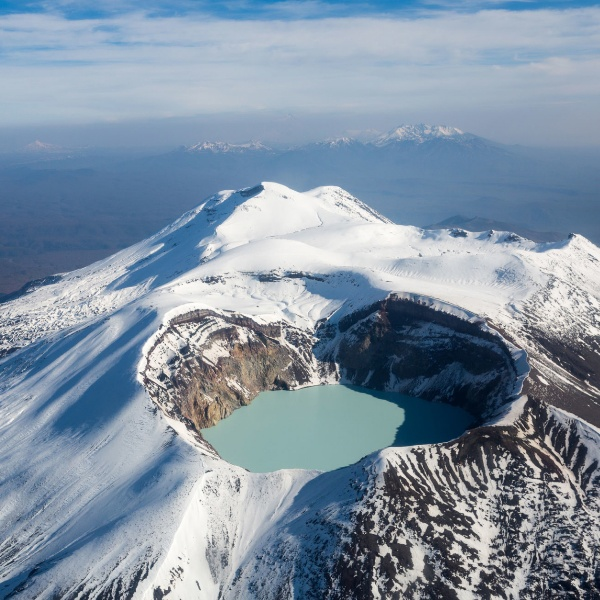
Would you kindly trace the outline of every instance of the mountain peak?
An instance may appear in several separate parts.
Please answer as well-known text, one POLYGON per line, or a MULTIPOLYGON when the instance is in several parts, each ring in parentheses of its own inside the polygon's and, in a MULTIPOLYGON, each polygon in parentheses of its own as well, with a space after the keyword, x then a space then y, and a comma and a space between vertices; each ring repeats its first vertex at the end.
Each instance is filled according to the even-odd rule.
POLYGON ((375 139, 372 143, 377 146, 384 146, 396 142, 403 142, 408 141, 418 143, 422 143, 434 139, 460 139, 466 135, 463 131, 457 128, 443 125, 431 125, 422 123, 414 125, 402 125, 375 139))
POLYGON ((317 143, 317 145, 324 147, 332 148, 336 148, 349 147, 358 144, 359 142, 353 138, 347 137, 339 137, 325 140, 317 143))
POLYGON ((63 151, 64 149, 60 146, 44 142, 39 140, 35 140, 24 147, 24 152, 50 153, 54 153, 63 151))
MULTIPOLYGON (((265 239, 320 226, 324 224, 356 222, 387 223, 388 220, 341 188, 333 186, 325 186, 301 193, 275 182, 262 182, 255 186, 235 191, 222 192, 206 201, 204 212, 209 216, 215 231, 215 235, 224 244, 236 244, 245 243, 250 240, 265 239)), ((211 253, 216 247, 215 241, 211 245, 211 253)))
POLYGON ((252 141, 241 144, 235 144, 219 141, 213 142, 209 141, 206 141, 186 147, 184 151, 190 153, 209 152, 216 154, 227 153, 242 153, 250 151, 267 151, 271 149, 258 141, 252 141))

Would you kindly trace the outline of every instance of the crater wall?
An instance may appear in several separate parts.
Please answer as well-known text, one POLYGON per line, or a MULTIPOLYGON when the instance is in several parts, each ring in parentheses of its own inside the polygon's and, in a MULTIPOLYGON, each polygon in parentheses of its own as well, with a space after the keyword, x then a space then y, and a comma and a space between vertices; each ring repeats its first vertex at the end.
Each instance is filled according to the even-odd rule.
POLYGON ((395 391, 434 401, 451 403, 466 409, 480 422, 488 417, 501 405, 514 397, 518 373, 509 349, 501 337, 477 323, 472 323, 413 301, 393 296, 334 321, 319 323, 315 331, 302 330, 285 322, 263 323, 244 315, 206 310, 198 310, 175 317, 163 328, 148 352, 143 380, 152 398, 168 414, 183 421, 195 431, 213 425, 239 407, 248 404, 261 391, 340 382, 359 385, 373 389, 395 391))

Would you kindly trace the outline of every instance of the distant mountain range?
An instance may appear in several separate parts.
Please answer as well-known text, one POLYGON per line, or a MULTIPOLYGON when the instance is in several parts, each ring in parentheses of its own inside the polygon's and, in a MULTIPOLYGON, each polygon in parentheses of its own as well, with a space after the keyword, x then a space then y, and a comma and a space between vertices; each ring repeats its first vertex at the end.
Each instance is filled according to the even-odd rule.
POLYGON ((590 159, 588 165, 574 156, 503 144, 445 125, 416 124, 399 126, 365 141, 345 136, 289 148, 274 148, 257 141, 240 144, 221 142, 201 142, 154 160, 157 166, 167 163, 203 170, 204 181, 213 180, 216 188, 225 185, 225 175, 241 186, 256 178, 281 181, 297 189, 306 189, 325 183, 337 184, 368 200, 379 211, 398 222, 417 225, 436 224, 459 212, 472 222, 467 226, 487 228, 487 221, 506 224, 537 240, 564 237, 570 231, 581 232, 593 239, 600 240, 600 222, 590 224, 591 207, 597 202, 599 185, 590 159))
POLYGON ((553 151, 503 145, 451 126, 418 124, 401 126, 358 139, 340 137, 294 147, 272 147, 260 141, 204 141, 162 153, 61 147, 38 140, 14 155, 0 155, 0 289, 0 293, 15 291, 28 281, 76 268, 140 240, 169 222, 216 189, 242 188, 257 180, 278 181, 300 191, 328 184, 339 186, 364 199, 379 212, 398 223, 421 226, 439 224, 456 215, 465 215, 461 223, 447 225, 466 229, 509 229, 534 240, 553 239, 577 232, 600 244, 600 151, 553 151))
POLYGON ((537 242, 555 242, 564 239, 565 235, 557 232, 541 232, 526 228, 514 223, 510 223, 477 217, 471 218, 457 215, 434 224, 424 226, 423 228, 428 230, 451 229, 460 229, 471 232, 478 232, 490 230, 503 231, 509 231, 527 239, 537 242))
MULTIPOLYGON (((464 132, 457 128, 443 125, 415 124, 417 125, 401 125, 385 133, 365 142, 349 137, 340 137, 311 143, 303 146, 283 149, 278 152, 317 148, 340 149, 344 148, 349 149, 359 147, 384 148, 401 144, 417 145, 443 141, 463 145, 479 140, 481 144, 499 145, 493 142, 469 133, 464 132)), ((204 141, 188 146, 183 146, 181 150, 191 153, 203 152, 222 153, 239 153, 255 151, 274 152, 273 148, 261 142, 253 141, 237 144, 221 141, 204 141)))
POLYGON ((208 152, 215 153, 239 153, 255 151, 273 151, 269 147, 259 142, 251 142, 240 144, 234 144, 226 142, 210 142, 206 141, 183 148, 185 152, 194 153, 208 152))
POLYGON ((379 147, 399 142, 411 142, 419 144, 427 142, 436 139, 440 139, 456 141, 461 141, 477 137, 470 134, 466 134, 458 128, 438 125, 416 124, 418 125, 402 125, 375 139, 371 143, 379 147))

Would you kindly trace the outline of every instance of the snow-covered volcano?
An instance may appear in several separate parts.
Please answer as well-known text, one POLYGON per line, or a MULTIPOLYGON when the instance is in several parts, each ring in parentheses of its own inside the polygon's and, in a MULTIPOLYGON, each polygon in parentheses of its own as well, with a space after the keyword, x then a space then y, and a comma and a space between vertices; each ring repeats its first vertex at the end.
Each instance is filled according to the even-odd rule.
POLYGON ((402 125, 375 139, 372 143, 376 146, 385 146, 397 142, 411 142, 421 144, 427 141, 438 139, 455 140, 470 139, 476 137, 471 134, 467 134, 457 128, 448 126, 440 125, 417 124, 415 125, 402 125))
POLYGON ((600 592, 598 544, 600 537, 600 389, 600 249, 578 235, 558 243, 537 244, 507 232, 428 231, 395 225, 339 188, 325 187, 301 194, 277 184, 218 193, 151 238, 87 268, 52 278, 0 307, 0 480, 0 596, 19 598, 415 598, 547 597, 559 592, 584 599, 600 592), (467 407, 479 425, 449 444, 381 450, 352 466, 329 473, 295 470, 255 475, 221 460, 197 433, 200 426, 220 420, 262 390, 340 381, 402 391, 467 407))

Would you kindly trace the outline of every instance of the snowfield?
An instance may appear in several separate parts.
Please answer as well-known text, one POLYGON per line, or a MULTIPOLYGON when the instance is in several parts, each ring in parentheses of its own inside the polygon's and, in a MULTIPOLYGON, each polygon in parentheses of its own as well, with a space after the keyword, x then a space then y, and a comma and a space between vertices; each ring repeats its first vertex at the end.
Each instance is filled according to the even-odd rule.
MULTIPOLYGON (((152 237, 91 266, 64 275, 0 307, 0 598, 322 598, 371 597, 414 597, 437 590, 441 597, 480 598, 492 575, 508 560, 495 551, 501 537, 520 560, 503 584, 507 597, 542 597, 534 572, 548 569, 564 578, 548 536, 580 540, 564 561, 582 565, 572 597, 592 597, 583 583, 599 579, 600 503, 596 484, 600 451, 600 396, 592 359, 600 355, 600 249, 577 234, 559 243, 537 244, 507 232, 431 231, 396 225, 337 187, 324 187, 301 193, 274 183, 218 193, 152 237), (162 413, 144 387, 141 375, 151 359, 164 369, 183 348, 163 346, 149 359, 149 352, 174 317, 199 309, 244 315, 262 324, 283 323, 311 333, 323 319, 337 320, 393 294, 474 323, 487 324, 529 355, 529 366, 522 364, 517 392, 481 440, 460 453, 455 446, 385 449, 350 467, 326 474, 297 470, 254 475, 220 459, 172 415, 162 413), (447 575, 429 541, 436 532, 454 531, 447 556, 462 555, 477 576, 447 575), (522 464, 502 445, 509 429, 523 443, 522 464), (530 503, 510 525, 510 488, 530 503), (539 412, 521 391, 555 405, 539 412), (368 572, 369 589, 343 587, 368 572), (552 351, 558 339, 570 351, 558 363, 552 351), (544 533, 539 515, 546 513, 555 530, 544 533), (433 496, 401 496, 416 486, 433 496), (372 561, 362 554, 372 533, 372 561), (520 389, 531 365, 530 388, 520 389), (535 482, 528 488, 511 470, 535 482)), ((228 348, 214 344, 203 352, 216 365, 228 348)), ((209 332, 191 332, 199 350, 209 332)))

